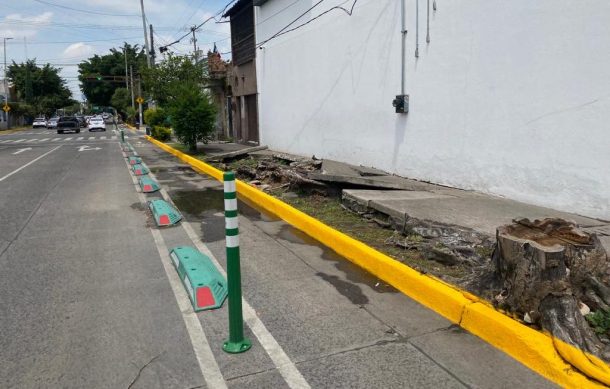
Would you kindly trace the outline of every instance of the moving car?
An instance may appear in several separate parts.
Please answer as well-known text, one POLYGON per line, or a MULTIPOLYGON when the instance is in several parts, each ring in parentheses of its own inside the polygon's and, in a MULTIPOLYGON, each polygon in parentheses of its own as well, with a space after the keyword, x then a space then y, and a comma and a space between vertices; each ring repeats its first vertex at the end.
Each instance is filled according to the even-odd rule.
POLYGON ((32 128, 40 128, 38 127, 46 128, 47 126, 47 122, 45 118, 44 117, 40 117, 33 120, 32 128))
POLYGON ((52 129, 57 127, 57 123, 59 119, 59 117, 53 117, 49 119, 47 123, 47 127, 48 129, 52 129))
POLYGON ((79 122, 81 128, 85 128, 87 127, 87 123, 84 116, 80 116, 76 115, 75 116, 79 122))
POLYGON ((100 130, 105 131, 106 129, 105 122, 103 118, 99 116, 94 116, 96 117, 92 117, 89 121, 88 128, 90 132, 96 130, 100 130))
POLYGON ((80 134, 80 124, 79 120, 75 117, 64 116, 59 118, 56 125, 57 131, 58 134, 62 134, 67 131, 73 131, 80 134))

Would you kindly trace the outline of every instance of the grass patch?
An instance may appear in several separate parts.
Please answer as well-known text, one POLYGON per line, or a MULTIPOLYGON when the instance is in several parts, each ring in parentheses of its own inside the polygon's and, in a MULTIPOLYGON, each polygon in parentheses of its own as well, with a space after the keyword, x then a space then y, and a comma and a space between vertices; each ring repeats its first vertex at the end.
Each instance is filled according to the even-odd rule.
MULTIPOLYGON (((353 238, 358 240, 403 263, 422 272, 453 277, 463 277, 467 271, 463 266, 447 266, 424 258, 418 250, 412 249, 405 249, 385 242, 395 234, 393 230, 380 227, 377 223, 366 219, 355 213, 348 210, 343 207, 339 198, 298 193, 296 197, 283 196, 281 190, 269 193, 303 212, 344 233, 353 238)), ((417 235, 407 237, 417 243, 424 239, 417 235)))

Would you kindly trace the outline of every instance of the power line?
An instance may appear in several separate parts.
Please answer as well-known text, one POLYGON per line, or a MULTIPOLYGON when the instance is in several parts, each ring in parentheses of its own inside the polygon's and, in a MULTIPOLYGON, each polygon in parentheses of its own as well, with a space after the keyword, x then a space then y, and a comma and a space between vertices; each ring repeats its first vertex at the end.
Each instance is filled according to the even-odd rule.
MULTIPOLYGON (((268 42, 280 36, 298 29, 329 13, 334 10, 341 10, 345 12, 348 16, 352 16, 354 8, 358 0, 353 0, 352 6, 349 10, 341 6, 334 6, 327 10, 312 18, 306 22, 299 25, 290 29, 286 29, 289 27, 309 12, 314 8, 325 0, 321 0, 310 8, 276 33, 262 42, 257 44, 256 47, 259 48, 268 42)), ((341 4, 346 4, 349 0, 347 0, 341 4)))
POLYGON ((28 45, 35 44, 56 44, 79 43, 103 42, 120 41, 134 39, 141 37, 139 36, 131 36, 129 37, 120 38, 106 39, 87 40, 71 41, 28 41, 28 45))
POLYGON ((223 9, 219 11, 214 15, 210 17, 205 20, 200 24, 194 27, 188 32, 177 39, 173 42, 163 47, 164 51, 166 51, 168 47, 180 42, 181 40, 190 35, 193 31, 197 31, 201 27, 211 20, 213 20, 217 21, 216 17, 223 14, 231 4, 235 3, 238 0, 232 0, 227 3, 223 9))
POLYGON ((70 7, 61 5, 54 3, 42 0, 33 0, 39 3, 55 7, 83 13, 108 16, 130 17, 134 16, 138 16, 140 15, 132 14, 117 14, 95 11, 80 9, 70 7))

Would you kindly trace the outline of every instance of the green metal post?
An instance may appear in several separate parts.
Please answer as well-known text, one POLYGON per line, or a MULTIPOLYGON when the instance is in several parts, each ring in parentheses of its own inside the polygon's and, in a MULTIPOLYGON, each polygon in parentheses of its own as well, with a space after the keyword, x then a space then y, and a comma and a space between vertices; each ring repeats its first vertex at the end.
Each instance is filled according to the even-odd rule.
POLYGON ((247 351, 251 346, 250 339, 244 338, 243 327, 240 258, 238 234, 238 219, 235 177, 234 172, 224 172, 224 191, 226 235, 227 274, 229 314, 229 339, 223 343, 223 351, 230 353, 239 353, 247 351))
POLYGON ((122 129, 120 130, 121 136, 121 140, 124 144, 125 140, 124 135, 124 130, 122 129))

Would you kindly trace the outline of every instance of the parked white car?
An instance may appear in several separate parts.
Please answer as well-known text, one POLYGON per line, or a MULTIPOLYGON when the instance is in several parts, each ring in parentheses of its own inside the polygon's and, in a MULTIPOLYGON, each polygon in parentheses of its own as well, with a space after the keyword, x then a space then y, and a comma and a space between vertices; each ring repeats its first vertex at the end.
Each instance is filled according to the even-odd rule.
POLYGON ((37 128, 41 127, 46 128, 47 126, 47 122, 45 118, 44 117, 40 117, 33 120, 32 128, 37 128))
POLYGON ((99 116, 96 116, 89 119, 88 128, 89 131, 100 130, 104 131, 106 130, 106 126, 105 122, 103 118, 99 116))

